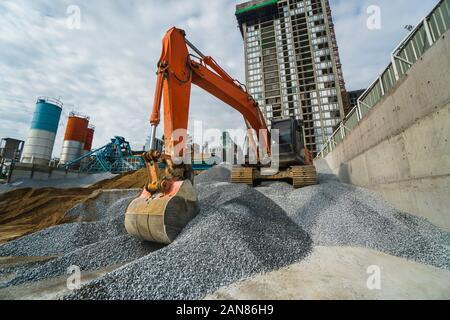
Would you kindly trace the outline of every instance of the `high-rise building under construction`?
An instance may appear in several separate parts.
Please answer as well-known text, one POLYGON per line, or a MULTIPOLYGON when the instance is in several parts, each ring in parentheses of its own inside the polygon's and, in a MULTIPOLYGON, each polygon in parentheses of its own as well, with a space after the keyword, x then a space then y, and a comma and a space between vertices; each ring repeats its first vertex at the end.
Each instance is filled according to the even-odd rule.
POLYGON ((261 109, 266 115, 270 126, 270 121, 294 116, 304 121, 305 138, 307 146, 315 155, 322 147, 346 113, 348 108, 347 98, 330 7, 328 0, 255 0, 236 5, 236 15, 244 41, 246 73, 246 82, 249 93, 258 101, 261 109))

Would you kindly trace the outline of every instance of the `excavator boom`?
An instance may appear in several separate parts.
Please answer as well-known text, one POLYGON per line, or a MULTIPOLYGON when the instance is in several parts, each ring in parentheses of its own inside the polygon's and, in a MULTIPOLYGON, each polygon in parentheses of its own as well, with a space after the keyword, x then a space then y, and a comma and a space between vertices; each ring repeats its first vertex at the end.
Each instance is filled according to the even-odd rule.
MULTIPOLYGON (((189 111, 190 93, 192 84, 198 86, 240 112, 249 126, 257 132, 268 132, 265 119, 253 97, 249 94, 210 57, 205 56, 186 39, 184 31, 173 27, 167 33, 163 41, 163 50, 158 65, 158 76, 153 109, 150 121, 152 126, 157 126, 160 121, 161 96, 164 102, 164 122, 165 152, 172 155, 176 145, 178 150, 181 154, 185 148, 185 139, 174 140, 174 131, 177 136, 187 131, 189 111), (189 54, 188 47, 189 46, 200 56, 196 62, 194 56, 189 54)), ((270 152, 270 147, 268 142, 269 136, 264 134, 261 143, 266 146, 266 153, 270 152)))

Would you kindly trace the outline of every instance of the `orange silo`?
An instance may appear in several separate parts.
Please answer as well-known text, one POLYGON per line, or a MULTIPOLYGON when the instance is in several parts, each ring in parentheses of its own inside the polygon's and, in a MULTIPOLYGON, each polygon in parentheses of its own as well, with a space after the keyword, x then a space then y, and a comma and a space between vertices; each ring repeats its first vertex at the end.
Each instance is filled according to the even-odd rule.
POLYGON ((92 147, 93 140, 95 131, 95 126, 91 125, 89 125, 87 129, 87 132, 84 147, 84 153, 87 153, 91 151, 92 147))
POLYGON ((82 156, 88 130, 89 117, 75 113, 76 112, 71 112, 68 119, 65 133, 63 145, 60 162, 61 164, 65 164, 82 156))

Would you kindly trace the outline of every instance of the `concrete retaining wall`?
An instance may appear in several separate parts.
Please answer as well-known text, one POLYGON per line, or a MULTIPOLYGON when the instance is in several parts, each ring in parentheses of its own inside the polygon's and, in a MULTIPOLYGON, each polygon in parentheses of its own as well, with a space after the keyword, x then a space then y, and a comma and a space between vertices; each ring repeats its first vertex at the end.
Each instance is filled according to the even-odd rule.
POLYGON ((397 208, 426 218, 433 223, 450 231, 450 31, 446 32, 409 71, 406 77, 366 115, 360 123, 325 159, 332 170, 342 182, 349 183, 370 188, 379 192, 397 208))
POLYGON ((83 177, 89 175, 76 172, 72 172, 62 169, 54 168, 46 166, 39 165, 35 165, 24 163, 16 163, 13 167, 9 180, 10 183, 26 179, 41 180, 67 179, 71 179, 83 177))

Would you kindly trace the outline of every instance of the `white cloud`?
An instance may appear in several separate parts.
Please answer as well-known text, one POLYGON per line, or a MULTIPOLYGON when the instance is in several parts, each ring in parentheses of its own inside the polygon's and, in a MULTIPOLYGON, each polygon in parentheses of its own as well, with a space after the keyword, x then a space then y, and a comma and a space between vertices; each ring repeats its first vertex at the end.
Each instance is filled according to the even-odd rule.
MULTIPOLYGON (((113 135, 124 135, 137 149, 142 146, 149 131, 148 120, 153 99, 156 63, 160 54, 161 40, 166 30, 173 26, 185 29, 188 38, 206 54, 211 55, 232 75, 240 80, 244 80, 243 44, 234 13, 237 0, 156 0, 148 1, 140 0, 120 1, 100 0, 92 1, 60 0, 2 0, 0 4, 0 124, 0 137, 8 136, 25 139, 34 109, 35 98, 42 95, 61 98, 66 105, 58 133, 54 154, 58 156, 61 148, 67 114, 73 109, 91 116, 91 122, 97 126, 94 146, 106 144, 113 135), (66 10, 69 5, 78 5, 81 10, 81 30, 71 30, 66 27, 66 10)), ((375 32, 365 29, 365 9, 373 1, 349 0, 331 0, 346 79, 350 90, 367 85, 388 62, 388 54, 406 32, 402 26, 416 23, 436 2, 431 0, 415 1, 400 0, 394 1, 382 0, 376 1, 382 10, 382 30, 375 32)), ((238 113, 197 88, 193 88, 191 104, 191 124, 195 120, 204 120, 206 128, 237 128, 243 125, 242 118, 238 113)))
POLYGON ((415 25, 437 4, 437 0, 365 0, 331 0, 331 5, 344 74, 348 90, 354 90, 364 88, 371 84, 390 62, 390 54, 399 43, 409 32, 403 28, 407 25, 415 25), (381 9, 381 30, 369 30, 366 23, 369 16, 366 9, 373 4, 381 9))
MULTIPOLYGON (((234 3, 227 1, 215 1, 209 6, 205 6, 203 1, 124 1, 120 2, 102 1, 89 2, 57 1, 23 1, 5 1, 0 4, 2 19, 0 23, 0 70, 2 74, 0 88, 3 95, 0 99, 0 136, 26 137, 36 97, 42 95, 60 97, 66 105, 58 133, 54 154, 59 155, 67 114, 73 109, 91 116, 91 122, 97 126, 94 145, 103 145, 114 135, 124 135, 137 149, 143 145, 148 131, 148 121, 154 89, 156 63, 160 54, 161 40, 166 30, 174 25, 188 29, 189 38, 205 51, 230 66, 243 64, 240 33, 229 33, 237 27, 233 16, 234 3), (81 7, 81 30, 69 30, 66 26, 66 9, 71 3, 81 7), (221 39, 216 38, 218 34, 227 34, 229 42, 237 45, 226 47, 221 39), (221 15, 229 16, 233 19, 220 19, 221 15)), ((207 126, 223 128, 234 127, 241 121, 239 114, 215 100, 194 90, 191 105, 191 119, 208 119, 207 126)), ((240 68, 233 68, 229 71, 242 79, 244 71, 240 68)))

